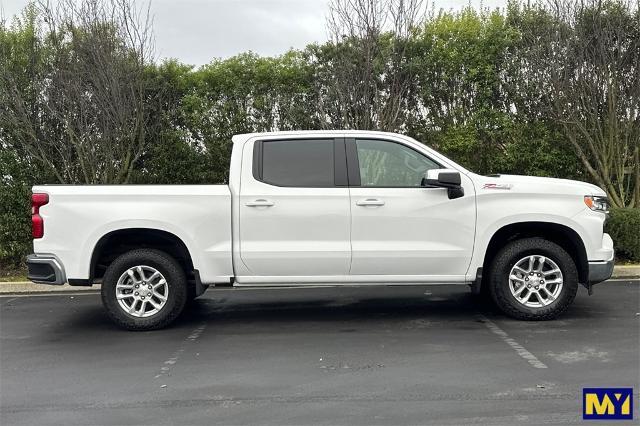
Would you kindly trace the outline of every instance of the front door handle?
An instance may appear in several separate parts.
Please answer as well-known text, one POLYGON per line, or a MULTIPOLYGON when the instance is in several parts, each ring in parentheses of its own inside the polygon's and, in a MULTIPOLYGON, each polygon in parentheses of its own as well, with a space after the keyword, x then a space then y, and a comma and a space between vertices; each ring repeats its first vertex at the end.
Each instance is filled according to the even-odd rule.
POLYGON ((256 199, 256 200, 248 202, 245 205, 249 207, 270 207, 274 205, 274 202, 271 201, 267 199, 256 199))
POLYGON ((358 200, 355 205, 362 206, 381 206, 385 205, 385 202, 379 199, 372 198, 368 198, 363 200, 358 200))

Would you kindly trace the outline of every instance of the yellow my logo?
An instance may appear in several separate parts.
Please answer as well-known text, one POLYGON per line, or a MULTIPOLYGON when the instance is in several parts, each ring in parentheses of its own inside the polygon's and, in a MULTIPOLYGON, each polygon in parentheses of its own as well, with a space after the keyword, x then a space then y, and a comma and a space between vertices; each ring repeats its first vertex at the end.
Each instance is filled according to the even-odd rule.
POLYGON ((633 402, 632 400, 633 390, 629 388, 586 388, 583 391, 583 419, 632 419, 633 402))
POLYGON ((616 406, 620 407, 619 413, 625 415, 630 414, 630 403, 631 395, 625 395, 624 399, 622 393, 614 393, 616 404, 610 399, 609 395, 605 394, 601 401, 596 394, 587 394, 586 398, 586 414, 591 415, 595 413, 599 415, 612 415, 616 413, 616 406))

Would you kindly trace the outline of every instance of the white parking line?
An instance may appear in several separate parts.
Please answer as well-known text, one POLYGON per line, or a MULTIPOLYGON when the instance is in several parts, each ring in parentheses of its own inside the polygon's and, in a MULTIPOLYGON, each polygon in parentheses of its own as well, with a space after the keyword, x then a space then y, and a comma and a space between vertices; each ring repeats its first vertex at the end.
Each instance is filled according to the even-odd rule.
POLYGON ((497 335, 506 343, 521 357, 526 360, 529 364, 535 368, 544 369, 549 368, 535 356, 512 338, 503 330, 490 320, 481 314, 477 314, 476 317, 481 322, 492 332, 497 335))
MULTIPOLYGON (((198 339, 205 329, 207 325, 205 322, 203 322, 189 334, 187 338, 183 340, 177 350, 173 353, 171 357, 164 361, 163 365, 158 373, 153 377, 156 379, 169 376, 170 374, 171 367, 177 363, 179 359, 186 349, 186 344, 189 342, 194 342, 198 339)), ((161 387, 164 388, 168 385, 162 383, 161 387)))

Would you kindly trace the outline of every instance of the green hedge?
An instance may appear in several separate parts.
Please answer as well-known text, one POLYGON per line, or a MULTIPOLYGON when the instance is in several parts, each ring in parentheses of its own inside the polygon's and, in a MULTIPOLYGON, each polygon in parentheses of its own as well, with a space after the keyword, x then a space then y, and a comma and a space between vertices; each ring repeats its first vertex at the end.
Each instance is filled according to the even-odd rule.
POLYGON ((32 177, 28 166, 20 162, 14 152, 10 150, 4 150, 0 143, 0 275, 24 267, 24 257, 33 251, 31 236, 31 229, 30 202, 32 177))
POLYGON ((612 209, 608 220, 606 224, 606 230, 612 237, 616 251, 616 256, 620 259, 636 262, 640 262, 640 209, 634 209, 628 208, 626 209, 612 209))

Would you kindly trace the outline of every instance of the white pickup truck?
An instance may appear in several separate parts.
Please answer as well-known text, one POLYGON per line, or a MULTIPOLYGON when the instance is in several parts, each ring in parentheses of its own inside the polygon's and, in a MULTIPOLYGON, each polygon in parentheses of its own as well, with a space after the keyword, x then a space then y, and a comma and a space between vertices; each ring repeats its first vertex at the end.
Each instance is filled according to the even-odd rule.
POLYGON ((614 252, 612 239, 602 231, 609 205, 604 190, 580 181, 510 175, 479 176, 413 139, 397 134, 363 131, 303 131, 234 135, 228 185, 34 186, 32 200, 34 254, 28 257, 29 279, 42 284, 90 286, 101 282, 102 301, 110 317, 123 328, 139 330, 159 328, 170 323, 183 311, 187 301, 202 294, 208 286, 227 287, 417 285, 470 285, 475 294, 484 289, 505 313, 516 318, 531 320, 551 319, 566 310, 575 298, 579 282, 588 288, 612 275, 614 252))

